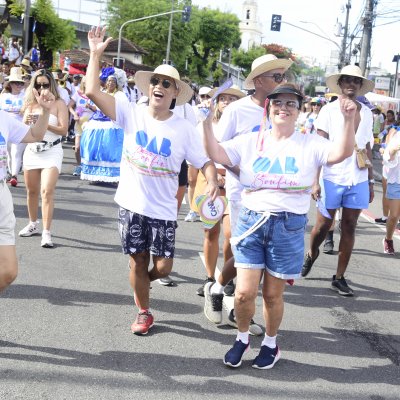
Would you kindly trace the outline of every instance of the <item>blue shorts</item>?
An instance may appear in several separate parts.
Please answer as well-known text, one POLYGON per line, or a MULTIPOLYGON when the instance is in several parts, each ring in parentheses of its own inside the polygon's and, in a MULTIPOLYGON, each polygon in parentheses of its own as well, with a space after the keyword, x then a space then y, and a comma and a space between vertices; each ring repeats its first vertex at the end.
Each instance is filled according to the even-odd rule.
POLYGON ((352 209, 368 209, 369 205, 369 185, 368 180, 355 185, 347 186, 339 185, 324 179, 321 189, 321 196, 327 210, 342 208, 341 207, 352 209))
POLYGON ((388 183, 387 186, 386 194, 386 198, 392 200, 400 200, 400 184, 398 183, 388 183))
MULTIPOLYGON (((279 212, 272 216, 259 228, 236 245, 232 246, 234 254, 236 268, 255 269, 265 269, 271 275, 281 279, 292 279, 299 278, 303 263, 304 253, 304 238, 307 221, 307 214, 295 214, 287 212, 279 212)), ((263 216, 259 213, 255 212, 243 207, 240 212, 238 217, 236 229, 233 236, 237 237, 244 233, 258 221, 263 216)))
POLYGON ((123 253, 126 254, 137 254, 147 252, 155 256, 166 258, 173 258, 175 247, 175 233, 177 226, 177 221, 172 221, 155 219, 139 214, 130 211, 120 207, 119 212, 119 219, 118 224, 123 253))

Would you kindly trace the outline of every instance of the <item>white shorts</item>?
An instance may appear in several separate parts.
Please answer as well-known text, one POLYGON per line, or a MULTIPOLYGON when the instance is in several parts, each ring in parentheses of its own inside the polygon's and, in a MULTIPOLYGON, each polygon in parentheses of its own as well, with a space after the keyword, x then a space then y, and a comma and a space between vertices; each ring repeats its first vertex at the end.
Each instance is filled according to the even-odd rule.
POLYGON ((0 245, 15 245, 15 227, 16 219, 15 219, 13 206, 12 197, 8 187, 4 180, 0 180, 0 245))

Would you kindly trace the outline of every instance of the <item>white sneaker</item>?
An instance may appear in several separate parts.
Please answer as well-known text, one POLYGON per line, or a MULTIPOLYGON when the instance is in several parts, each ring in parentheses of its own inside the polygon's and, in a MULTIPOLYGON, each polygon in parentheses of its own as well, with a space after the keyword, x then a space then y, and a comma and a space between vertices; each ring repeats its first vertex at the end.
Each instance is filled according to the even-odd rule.
POLYGON ((48 248, 53 248, 54 246, 52 240, 51 235, 52 234, 48 231, 42 233, 41 247, 48 248))
POLYGON ((19 236, 22 237, 29 237, 40 233, 39 230, 39 222, 37 221, 35 222, 29 222, 29 224, 19 232, 19 236))
POLYGON ((191 210, 190 210, 186 217, 185 217, 184 221, 187 222, 196 222, 198 219, 198 214, 195 212, 191 210))

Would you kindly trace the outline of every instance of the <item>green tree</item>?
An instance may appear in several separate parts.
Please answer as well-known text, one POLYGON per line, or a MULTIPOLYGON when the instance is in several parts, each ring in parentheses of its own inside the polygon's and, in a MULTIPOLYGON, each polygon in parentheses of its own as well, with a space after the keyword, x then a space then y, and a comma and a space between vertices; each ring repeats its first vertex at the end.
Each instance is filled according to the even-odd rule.
MULTIPOLYGON (((144 57, 144 63, 154 66, 161 64, 165 58, 166 54, 170 16, 166 15, 128 24, 123 29, 122 36, 142 47, 150 53, 144 57)), ((133 2, 132 0, 110 0, 108 7, 108 20, 109 34, 115 38, 119 36, 119 30, 122 24, 126 21, 171 11, 172 5, 172 0, 137 0, 133 2)), ((180 71, 184 71, 185 61, 190 50, 189 46, 191 42, 192 32, 192 22, 188 23, 183 23, 181 13, 175 13, 173 19, 170 54, 170 59, 177 66, 180 71)), ((182 2, 174 0, 174 10, 183 10, 182 2)))
POLYGON ((191 43, 192 53, 191 61, 192 73, 196 75, 201 82, 213 73, 220 50, 229 48, 233 49, 239 47, 241 42, 239 27, 239 20, 236 15, 229 13, 224 13, 218 10, 205 9, 194 9, 193 14, 193 19, 194 23, 193 30, 193 38, 191 43))
POLYGON ((234 51, 232 57, 232 61, 234 64, 242 69, 244 75, 247 76, 251 71, 251 66, 253 61, 257 58, 261 56, 266 54, 265 48, 261 46, 254 46, 247 51, 240 49, 234 51))
MULTIPOLYGON (((193 6, 190 23, 182 23, 180 13, 174 14, 173 21, 171 46, 170 51, 170 58, 179 71, 187 73, 191 78, 202 81, 212 74, 220 50, 238 47, 240 43, 239 20, 235 15, 207 9, 203 9, 193 6)), ((161 64, 166 55, 170 17, 168 15, 128 24, 124 28, 121 35, 147 50, 149 54, 143 58, 145 63, 154 66, 161 64)), ((119 0, 110 0, 108 7, 109 21, 108 19, 109 34, 114 37, 118 37, 120 27, 126 21, 169 11, 173 1, 175 10, 182 10, 184 5, 190 5, 191 1, 163 0, 119 0)))
POLYGON ((36 24, 35 34, 37 38, 41 56, 41 59, 48 68, 53 64, 53 52, 59 50, 63 50, 71 48, 77 43, 74 26, 72 25, 70 21, 64 20, 58 17, 55 11, 51 0, 36 0, 31 11, 31 15, 35 18, 36 24))

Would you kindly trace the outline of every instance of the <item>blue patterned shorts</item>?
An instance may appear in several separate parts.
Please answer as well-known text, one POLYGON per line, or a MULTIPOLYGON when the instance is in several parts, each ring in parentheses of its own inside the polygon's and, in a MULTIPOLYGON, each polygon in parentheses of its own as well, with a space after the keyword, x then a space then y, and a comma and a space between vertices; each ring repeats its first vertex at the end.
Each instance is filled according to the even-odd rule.
POLYGON ((130 211, 120 207, 118 224, 123 253, 126 254, 136 254, 148 252, 154 256, 166 258, 173 258, 175 247, 175 233, 177 226, 177 222, 164 220, 155 219, 139 214, 130 211))

